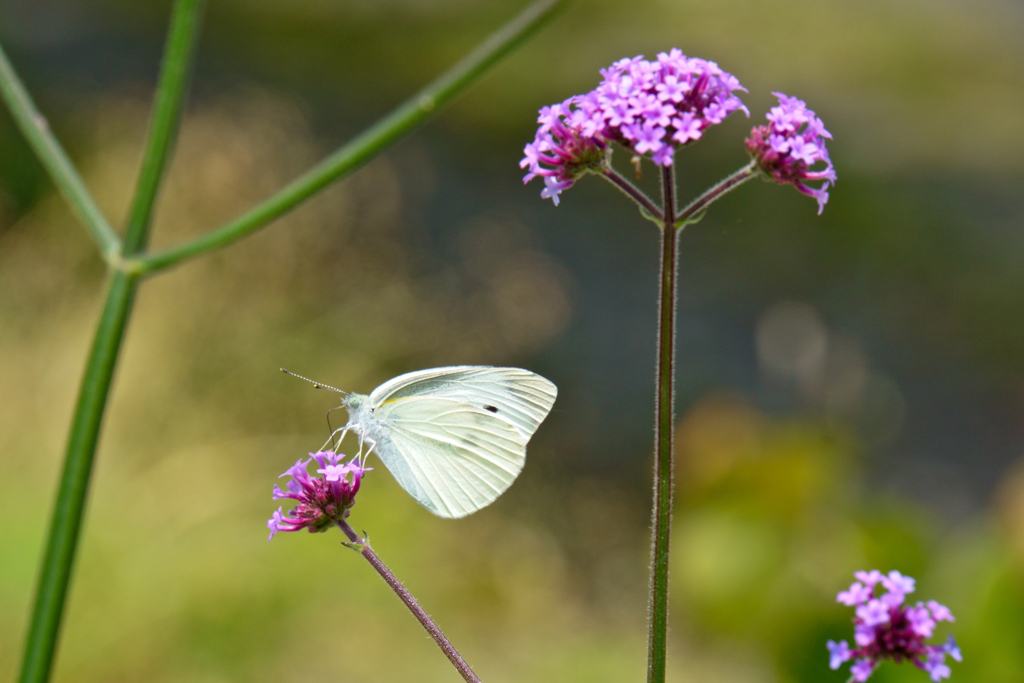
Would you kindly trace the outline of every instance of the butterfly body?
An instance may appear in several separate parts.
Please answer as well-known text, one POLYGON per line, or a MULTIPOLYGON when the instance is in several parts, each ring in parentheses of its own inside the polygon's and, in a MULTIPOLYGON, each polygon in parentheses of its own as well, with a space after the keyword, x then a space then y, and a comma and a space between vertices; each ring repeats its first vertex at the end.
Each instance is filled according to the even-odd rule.
POLYGON ((489 504, 509 487, 525 464, 526 444, 550 410, 558 392, 553 382, 524 369, 481 366, 454 366, 412 372, 389 380, 368 395, 348 394, 342 401, 350 415, 345 430, 353 430, 378 456, 404 489, 435 515, 450 518, 463 517, 489 504))

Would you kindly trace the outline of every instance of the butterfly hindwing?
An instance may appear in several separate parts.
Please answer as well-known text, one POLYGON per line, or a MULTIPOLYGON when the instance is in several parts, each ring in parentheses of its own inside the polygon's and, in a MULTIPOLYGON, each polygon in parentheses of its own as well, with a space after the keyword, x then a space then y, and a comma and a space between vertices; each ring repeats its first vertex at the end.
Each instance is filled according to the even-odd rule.
POLYGON ((378 432, 381 436, 374 446, 374 450, 405 490, 433 513, 443 517, 454 518, 465 516, 491 503, 512 484, 525 463, 526 439, 516 427, 487 410, 452 398, 443 398, 431 393, 398 398, 391 397, 375 411, 375 418, 387 428, 378 432))

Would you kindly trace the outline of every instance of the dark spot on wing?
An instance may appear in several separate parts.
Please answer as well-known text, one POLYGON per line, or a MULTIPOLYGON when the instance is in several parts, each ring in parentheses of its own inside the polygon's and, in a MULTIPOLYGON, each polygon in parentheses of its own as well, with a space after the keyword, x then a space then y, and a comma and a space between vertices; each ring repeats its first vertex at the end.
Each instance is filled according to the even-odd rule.
POLYGON ((498 408, 494 406, 490 405, 485 405, 484 408, 488 411, 493 413, 497 413, 498 412, 498 408))

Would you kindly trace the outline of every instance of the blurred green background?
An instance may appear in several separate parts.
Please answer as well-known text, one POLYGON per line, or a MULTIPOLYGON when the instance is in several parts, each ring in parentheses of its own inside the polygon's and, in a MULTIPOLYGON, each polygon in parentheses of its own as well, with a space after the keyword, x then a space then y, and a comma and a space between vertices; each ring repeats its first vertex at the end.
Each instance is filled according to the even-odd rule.
MULTIPOLYGON (((352 517, 486 681, 643 681, 657 252, 655 232, 621 196, 595 178, 582 181, 554 209, 516 166, 539 107, 595 87, 599 69, 619 58, 680 47, 739 76, 756 122, 780 90, 805 99, 829 126, 839 182, 824 213, 794 190, 756 182, 727 197, 682 237, 678 382, 677 511, 674 528, 670 680, 710 683, 845 681, 827 668, 826 638, 850 638, 849 610, 833 602, 856 568, 898 569, 919 579, 919 595, 949 604, 966 661, 952 666, 956 682, 1024 681, 1024 192, 1024 8, 1011 0, 738 0, 627 3, 581 1, 442 115, 373 163, 250 240, 144 283, 110 402, 55 679, 59 681, 454 681, 458 676, 382 581, 332 533, 265 538, 275 476, 327 437, 325 414, 337 398, 277 373, 281 366, 360 393, 403 371, 457 363, 513 364, 543 373, 561 388, 555 410, 533 440, 525 473, 506 495, 473 518, 444 522, 416 506, 380 466, 367 478, 352 517)), ((157 247, 201 233, 264 197, 419 88, 518 10, 522 3, 455 0, 210 0, 190 104, 154 231, 157 247)), ((93 249, 2 110, 0 127, 0 678, 14 676, 73 399, 101 300, 104 272, 93 249)), ((0 39, 110 218, 121 224, 136 173, 169 4, 120 0, 0 0, 0 39)), ((742 141, 752 122, 735 115, 678 158, 683 199, 746 162, 742 141)), ((888 665, 876 675, 879 682, 927 680, 917 669, 888 665)))

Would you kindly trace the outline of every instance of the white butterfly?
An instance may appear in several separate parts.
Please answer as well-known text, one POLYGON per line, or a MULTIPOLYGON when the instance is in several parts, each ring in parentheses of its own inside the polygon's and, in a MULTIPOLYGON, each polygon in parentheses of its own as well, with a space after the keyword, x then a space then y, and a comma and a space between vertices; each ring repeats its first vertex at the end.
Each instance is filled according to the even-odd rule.
POLYGON ((377 387, 368 395, 346 394, 342 401, 349 413, 349 421, 341 432, 353 431, 377 454, 403 488, 432 513, 445 518, 460 518, 489 505, 510 486, 524 466, 527 443, 550 410, 558 393, 554 383, 525 369, 482 366, 456 366, 422 370, 401 375, 377 387))

